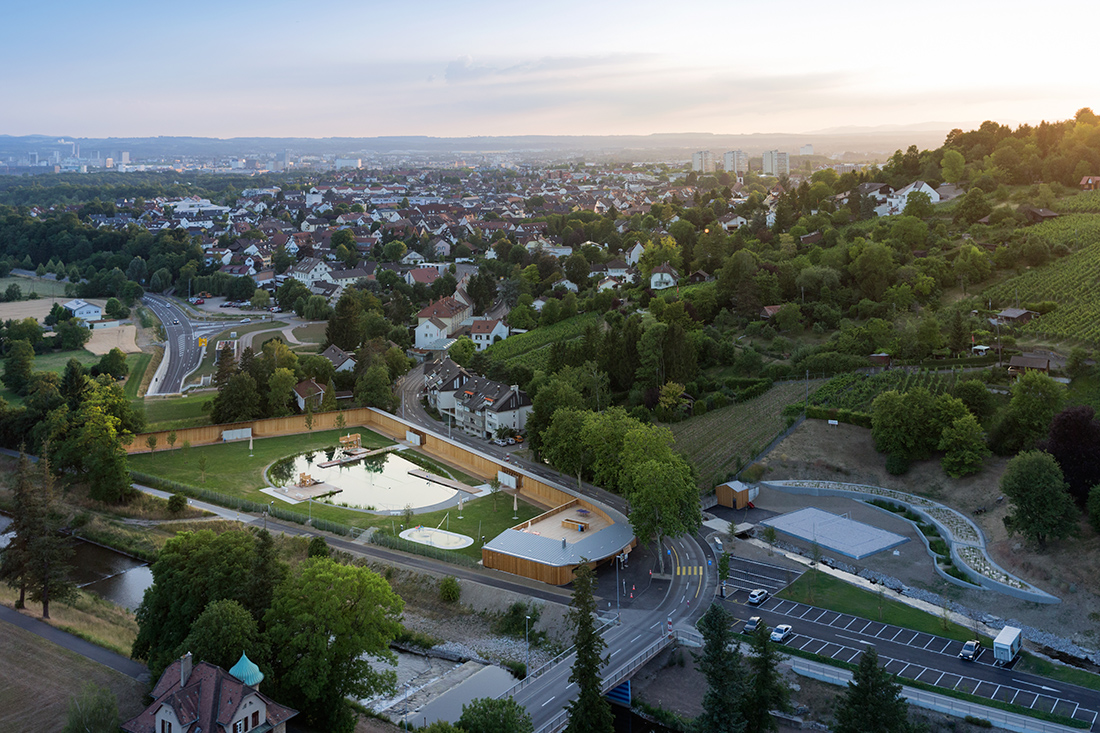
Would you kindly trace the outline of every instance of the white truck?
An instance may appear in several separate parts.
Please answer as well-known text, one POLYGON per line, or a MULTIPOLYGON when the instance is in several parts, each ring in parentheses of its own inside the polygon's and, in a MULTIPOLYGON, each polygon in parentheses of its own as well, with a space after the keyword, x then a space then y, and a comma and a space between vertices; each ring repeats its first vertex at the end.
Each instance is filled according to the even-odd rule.
POLYGON ((998 634, 993 643, 994 661, 995 666, 1004 666, 1010 664, 1016 657, 1021 649, 1022 633, 1020 629, 1006 625, 998 634))

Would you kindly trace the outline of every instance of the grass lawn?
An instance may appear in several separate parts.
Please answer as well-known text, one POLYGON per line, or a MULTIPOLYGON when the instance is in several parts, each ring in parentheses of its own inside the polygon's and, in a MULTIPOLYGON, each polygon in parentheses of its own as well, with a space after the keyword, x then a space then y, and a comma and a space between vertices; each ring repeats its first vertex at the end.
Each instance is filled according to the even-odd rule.
MULTIPOLYGON (((84 349, 69 351, 65 351, 34 356, 33 371, 38 372, 50 372, 62 374, 69 359, 74 358, 87 368, 94 364, 98 363, 101 357, 84 349)), ((3 387, 0 391, 0 396, 13 405, 22 405, 24 399, 7 388, 3 387)))
POLYGON ((296 327, 291 333, 300 341, 306 343, 320 344, 324 342, 327 322, 315 322, 308 325, 296 327))
MULTIPOLYGON (((181 483, 262 503, 270 503, 271 497, 258 491, 267 485, 264 473, 267 467, 278 459, 311 449, 318 450, 333 446, 342 431, 333 430, 254 440, 254 457, 249 457, 248 442, 225 443, 170 451, 165 450, 129 456, 130 467, 134 470, 181 483), (201 453, 207 456, 206 482, 202 481, 198 460, 201 453)), ((458 521, 456 508, 415 515, 415 523, 434 527, 443 523, 443 527, 474 537, 479 533, 489 539, 518 523, 539 515, 544 509, 519 501, 518 520, 512 520, 511 498, 503 494, 464 502, 463 519, 458 521)), ((400 532, 401 517, 381 516, 316 502, 293 505, 282 504, 281 509, 360 528, 383 527, 400 532)), ((364 447, 375 448, 394 444, 389 439, 360 427, 354 429, 361 434, 364 447)), ((444 470, 457 480, 470 484, 478 484, 483 482, 445 465, 444 470)), ((481 556, 479 541, 472 546, 456 552, 479 560, 481 556)), ((427 458, 420 453, 415 460, 420 461, 427 458)), ((429 458, 424 463, 438 463, 429 458)))
POLYGON ((209 413, 202 411, 203 403, 213 398, 214 392, 171 398, 150 398, 136 400, 135 406, 142 405, 145 410, 148 430, 160 430, 199 426, 209 424, 210 420, 209 413))
MULTIPOLYGON (((0 729, 7 731, 62 730, 66 722, 69 698, 89 682, 110 688, 117 698, 119 712, 123 721, 138 714, 144 709, 143 700, 147 685, 52 643, 18 627, 6 625, 0 637, 0 657, 4 662, 0 667, 0 729)), ((65 607, 53 605, 50 615, 60 615, 65 607)))
POLYGON ((124 392, 127 397, 132 400, 137 398, 137 393, 151 359, 153 355, 145 353, 127 354, 127 363, 129 367, 129 372, 124 387, 124 392))
MULTIPOLYGON (((851 585, 826 573, 817 573, 810 570, 778 595, 793 601, 809 604, 826 609, 855 615, 884 623, 960 641, 974 639, 974 632, 968 628, 948 621, 946 627, 942 618, 918 610, 897 601, 880 597, 875 593, 851 585)), ((984 640, 987 647, 991 648, 992 640, 984 640)))

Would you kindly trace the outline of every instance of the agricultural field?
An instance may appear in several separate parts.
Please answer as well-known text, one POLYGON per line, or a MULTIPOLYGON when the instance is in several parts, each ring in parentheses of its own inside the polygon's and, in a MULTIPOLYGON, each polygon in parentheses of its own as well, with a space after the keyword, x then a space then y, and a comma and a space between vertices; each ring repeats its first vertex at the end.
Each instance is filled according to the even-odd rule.
POLYGON ((1076 195, 1058 200, 1052 207, 1054 211, 1061 213, 1087 213, 1100 214, 1100 191, 1084 191, 1076 195))
POLYGON ((1086 213, 1064 215, 1056 219, 1028 227, 1016 232, 1024 234, 1029 241, 1039 241, 1052 248, 1058 245, 1064 245, 1072 251, 1076 251, 1085 245, 1100 241, 1100 216, 1086 213))
POLYGON ((64 298, 67 282, 19 276, 0 277, 0 292, 5 291, 10 284, 17 284, 25 295, 32 292, 37 294, 41 298, 49 298, 53 297, 64 298))
MULTIPOLYGON (((1021 333, 1056 340, 1070 340, 1100 344, 1100 299, 1095 298, 1095 288, 1100 279, 1100 217, 1090 217, 1098 223, 1095 232, 1088 235, 1088 239, 1095 242, 1068 256, 1040 268, 1031 270, 984 291, 982 300, 992 300, 995 306, 1013 304, 1018 296, 1020 303, 1052 301, 1059 305, 1056 309, 1020 327, 1021 333)), ((1057 224, 1072 218, 1067 217, 1050 223, 1057 224)))
MULTIPOLYGON (((696 468, 700 487, 706 489, 724 481, 764 449, 786 427, 782 412, 784 407, 803 398, 806 388, 805 381, 791 381, 777 384, 760 397, 713 411, 670 426, 676 440, 674 448, 681 452, 696 468)), ((811 380, 809 388, 813 389, 822 384, 822 380, 811 380)))
MULTIPOLYGON (((55 302, 63 303, 68 301, 63 295, 56 297, 42 297, 37 299, 0 303, 0 320, 19 320, 30 317, 42 322, 50 312, 55 302)), ((87 302, 104 307, 107 299, 87 299, 87 302)), ((1 283, 12 278, 0 279, 1 283)), ((26 281, 21 278, 14 278, 18 280, 26 281)))
POLYGON ((582 337, 587 326, 597 324, 600 316, 595 313, 587 313, 544 327, 539 327, 527 333, 514 335, 489 347, 485 353, 495 360, 502 361, 509 366, 522 365, 535 369, 544 368, 550 354, 550 345, 561 340, 571 340, 582 337))
POLYGON ((863 412, 870 412, 871 404, 878 395, 886 391, 895 390, 902 392, 921 387, 936 395, 954 388, 957 378, 957 373, 922 370, 915 372, 899 369, 894 369, 876 374, 848 373, 833 377, 816 390, 809 398, 809 405, 863 412))

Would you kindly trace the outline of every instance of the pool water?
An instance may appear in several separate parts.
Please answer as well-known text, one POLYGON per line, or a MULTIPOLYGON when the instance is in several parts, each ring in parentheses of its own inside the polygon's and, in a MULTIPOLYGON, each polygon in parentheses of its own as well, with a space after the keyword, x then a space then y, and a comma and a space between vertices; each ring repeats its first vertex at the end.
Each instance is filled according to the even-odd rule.
POLYGON ((459 491, 409 474, 410 470, 424 470, 393 452, 381 454, 350 463, 321 468, 318 464, 331 460, 337 453, 331 450, 307 453, 283 459, 273 464, 268 473, 272 486, 281 487, 297 483, 299 475, 303 473, 340 491, 322 500, 330 503, 378 511, 400 511, 408 505, 416 510, 447 503, 456 503, 459 491))

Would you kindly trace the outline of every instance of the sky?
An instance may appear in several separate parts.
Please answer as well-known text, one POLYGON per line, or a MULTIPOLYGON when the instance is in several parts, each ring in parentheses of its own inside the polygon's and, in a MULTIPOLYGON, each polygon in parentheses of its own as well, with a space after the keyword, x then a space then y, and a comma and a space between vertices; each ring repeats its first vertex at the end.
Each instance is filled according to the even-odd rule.
POLYGON ((801 133, 846 126, 868 127, 936 122, 969 127, 987 118, 1008 124, 1070 118, 1080 106, 1100 106, 1094 52, 1100 6, 1092 0, 1034 2, 966 0, 912 2, 789 0, 575 1, 554 2, 315 0, 308 2, 229 0, 191 2, 11 0, 3 11, 4 38, 0 46, 0 135, 260 137, 594 135, 706 132, 720 134, 801 133))

